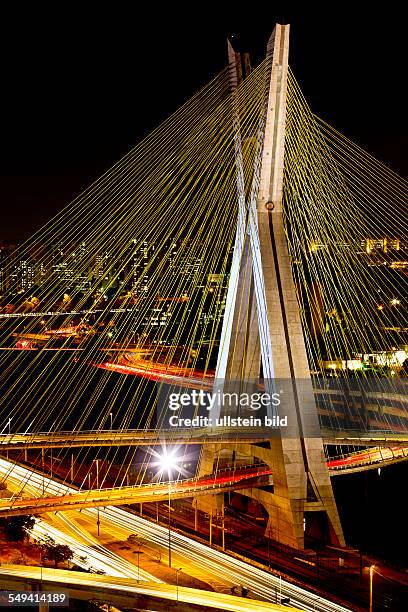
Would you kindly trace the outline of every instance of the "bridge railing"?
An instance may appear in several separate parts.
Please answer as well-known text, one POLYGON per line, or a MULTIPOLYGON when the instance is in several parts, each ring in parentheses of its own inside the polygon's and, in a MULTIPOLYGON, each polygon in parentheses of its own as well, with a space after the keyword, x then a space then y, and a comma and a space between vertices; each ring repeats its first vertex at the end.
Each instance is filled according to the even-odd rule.
MULTIPOLYGON (((87 489, 83 489, 78 491, 83 493, 93 491, 116 491, 124 489, 154 488, 158 486, 176 487, 178 484, 183 486, 189 483, 194 484, 194 488, 208 488, 208 482, 214 479, 214 483, 210 486, 225 486, 226 483, 217 483, 216 480, 220 475, 224 474, 242 473, 242 476, 246 475, 243 472, 251 470, 250 478, 269 474, 270 470, 267 464, 261 464, 248 464, 244 466, 234 467, 230 466, 217 470, 217 474, 211 474, 200 477, 189 478, 185 479, 177 479, 169 481, 161 481, 146 483, 140 483, 132 485, 127 485, 123 487, 115 487, 87 489), (200 480, 203 484, 200 485, 200 480)), ((233 483, 237 481, 233 479, 227 482, 233 483)), ((71 493, 76 495, 76 491, 71 493)), ((158 494, 162 494, 161 490, 158 494)))
MULTIPOLYGON (((211 435, 212 430, 203 428, 196 428, 196 430, 189 428, 181 428, 177 427, 177 435, 175 429, 147 429, 133 428, 120 430, 110 429, 86 429, 73 431, 71 430, 53 430, 34 432, 20 432, 8 433, 0 432, 0 440, 7 438, 11 438, 19 436, 30 437, 54 437, 64 436, 75 437, 75 435, 81 436, 86 435, 90 435, 94 436, 100 434, 107 435, 111 434, 116 437, 122 435, 134 434, 139 435, 143 434, 155 436, 158 438, 161 436, 173 435, 175 439, 179 437, 188 434, 190 438, 192 434, 196 433, 197 437, 205 435, 211 435)), ((216 428, 220 430, 220 436, 229 433, 234 433, 226 428, 216 428)), ((250 428, 246 433, 252 432, 255 428, 250 428)))

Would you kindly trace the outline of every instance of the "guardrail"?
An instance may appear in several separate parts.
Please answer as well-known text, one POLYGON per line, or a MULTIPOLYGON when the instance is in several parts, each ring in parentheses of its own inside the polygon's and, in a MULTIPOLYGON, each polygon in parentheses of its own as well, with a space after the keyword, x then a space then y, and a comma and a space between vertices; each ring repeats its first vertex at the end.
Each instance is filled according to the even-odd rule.
MULTIPOLYGON (((148 483, 142 483, 121 487, 99 488, 80 490, 78 492, 111 491, 128 489, 153 488, 160 486, 171 486, 183 485, 189 483, 197 483, 214 478, 214 481, 220 474, 227 473, 238 473, 250 470, 255 470, 255 473, 248 475, 248 479, 262 475, 266 475, 270 472, 270 468, 265 464, 249 464, 244 466, 234 467, 229 466, 218 470, 216 474, 211 474, 203 476, 186 479, 179 479, 168 481, 160 481, 148 483)), ((208 484, 202 484, 203 487, 208 487, 208 484)), ((245 479, 245 474, 242 474, 242 479, 245 479)), ((231 484, 237 481, 231 480, 231 484)))

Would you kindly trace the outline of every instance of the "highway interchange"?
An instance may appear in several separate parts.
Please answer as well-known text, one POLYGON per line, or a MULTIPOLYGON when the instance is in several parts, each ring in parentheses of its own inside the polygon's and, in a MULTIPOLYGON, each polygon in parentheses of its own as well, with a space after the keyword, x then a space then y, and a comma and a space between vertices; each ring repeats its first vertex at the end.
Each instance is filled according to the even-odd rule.
MULTIPOLYGON (((251 597, 275 603, 277 598, 289 598, 291 605, 310 612, 347 612, 348 608, 321 597, 264 570, 173 531, 171 535, 172 554, 175 562, 184 568, 198 568, 208 576, 209 582, 214 581, 232 585, 242 585, 249 589, 251 597)), ((83 524, 96 525, 97 509, 86 509, 79 511, 62 512, 55 515, 44 515, 35 530, 47 529, 50 522, 60 533, 54 532, 55 541, 68 542, 78 556, 86 556, 94 569, 101 569, 113 577, 119 575, 137 580, 137 567, 133 569, 119 557, 110 553, 103 562, 101 544, 83 524), (54 526, 57 516, 58 528, 54 526)), ((123 541, 133 534, 161 550, 164 560, 167 554, 169 534, 166 528, 118 507, 107 507, 99 510, 101 530, 111 540, 123 541)), ((0 459, 0 474, 6 476, 9 488, 19 489, 22 485, 34 495, 40 496, 43 489, 43 476, 19 465, 14 465, 12 472, 10 462, 0 459)), ((63 488, 68 492, 75 490, 45 477, 45 488, 49 494, 59 494, 63 488)), ((157 578, 143 573, 143 578, 157 583, 157 578)), ((106 547, 103 547, 103 558, 106 554, 106 547)))

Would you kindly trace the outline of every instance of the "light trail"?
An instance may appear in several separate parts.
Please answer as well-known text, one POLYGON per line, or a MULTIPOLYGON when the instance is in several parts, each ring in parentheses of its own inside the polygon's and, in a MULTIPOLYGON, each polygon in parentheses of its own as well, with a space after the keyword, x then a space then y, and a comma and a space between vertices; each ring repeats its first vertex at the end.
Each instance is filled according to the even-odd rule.
POLYGON ((371 448, 355 452, 338 458, 334 458, 327 461, 328 468, 332 474, 336 474, 337 471, 342 472, 364 467, 376 467, 385 464, 401 461, 408 459, 408 446, 397 446, 399 447, 381 448, 371 448))
MULTIPOLYGON (((32 537, 40 542, 44 542, 47 536, 51 537, 56 543, 66 545, 73 551, 75 564, 88 571, 101 571, 112 576, 127 577, 137 580, 150 581, 161 583, 162 581, 140 568, 136 569, 134 565, 100 544, 98 540, 92 537, 84 530, 74 523, 70 522, 63 513, 59 513, 57 517, 48 518, 46 514, 43 518, 36 517, 36 521, 31 533, 32 537), (62 524, 60 529, 53 524, 55 519, 62 524), (66 532, 68 528, 73 535, 66 532)), ((7 477, 8 488, 18 489, 21 484, 21 478, 27 475, 22 471, 17 470, 7 477)), ((39 495, 39 486, 30 481, 26 486, 32 495, 39 495)), ((0 472, 5 468, 0 460, 0 472)), ((42 476, 41 481, 41 492, 42 490, 42 476)))
MULTIPOLYGON (((186 605, 202 606, 205 611, 209 608, 231 612, 269 612, 278 611, 298 612, 298 608, 276 605, 220 593, 165 584, 155 585, 145 584, 135 585, 134 580, 104 576, 96 576, 63 570, 52 570, 48 568, 43 571, 41 582, 43 587, 55 589, 56 584, 65 590, 74 589, 74 599, 92 599, 105 600, 125 608, 140 609, 168 610, 173 608, 177 610, 180 604, 184 610, 186 605), (171 608, 166 605, 169 601, 171 608), (138 595, 141 599, 139 605, 138 595)), ((6 577, 14 584, 22 579, 26 582, 32 580, 39 581, 38 569, 28 566, 24 568, 20 566, 8 566, 0 568, 2 583, 6 577)))
MULTIPOLYGON (((48 316, 61 316, 84 315, 90 315, 98 313, 99 314, 107 311, 104 309, 97 309, 93 310, 65 311, 52 311, 40 312, 18 313, 0 313, 0 318, 8 319, 17 318, 34 318, 48 316)), ((112 313, 126 313, 135 311, 134 309, 128 308, 116 309, 112 309, 106 312, 112 313)))
MULTIPOLYGON (((248 588, 254 596, 272 602, 276 602, 276 593, 281 593, 282 598, 289 597, 292 605, 309 612, 351 612, 348 608, 318 596, 302 588, 288 582, 268 572, 177 533, 172 531, 172 550, 187 568, 190 562, 200 567, 205 567, 208 575, 222 581, 226 580, 235 585, 242 585, 248 588)), ((121 538, 123 533, 130 535, 135 533, 156 545, 165 553, 168 548, 168 529, 117 507, 108 507, 100 510, 100 520, 121 531, 121 538)), ((41 495, 43 484, 43 476, 20 466, 15 466, 6 460, 0 460, 0 473, 9 478, 20 479, 20 484, 27 483, 41 495), (11 477, 9 473, 11 468, 14 468, 11 477)), ((54 494, 65 492, 76 492, 73 488, 61 484, 48 478, 44 478, 47 489, 54 494)), ((92 518, 95 524, 97 509, 84 509, 81 514, 92 518)), ((69 522, 73 521, 74 512, 70 512, 69 522)))
MULTIPOLYGON (((178 429, 174 430, 123 430, 119 431, 105 430, 98 430, 71 432, 41 432, 34 434, 11 434, 0 432, 0 447, 4 450, 11 450, 65 448, 68 444, 70 448, 90 446, 147 446, 162 445, 165 440, 176 442, 187 445, 212 444, 220 442, 224 445, 233 445, 238 448, 239 444, 262 442, 268 439, 268 430, 264 428, 256 428, 240 433, 239 437, 227 429, 218 428, 218 433, 214 434, 211 429, 200 428, 188 429, 178 429)), ((368 439, 334 439, 331 432, 329 440, 322 439, 326 445, 337 445, 362 446, 371 443, 372 447, 331 458, 326 461, 331 476, 352 473, 357 470, 375 469, 379 465, 387 465, 398 462, 408 460, 408 436, 397 436, 382 440, 373 438, 371 432, 368 439), (399 446, 394 445, 399 442, 399 446)))
POLYGON ((255 482, 259 483, 259 478, 266 478, 263 484, 268 484, 271 471, 267 466, 252 466, 238 470, 226 470, 211 476, 168 482, 156 482, 142 485, 126 486, 112 488, 77 491, 67 488, 57 496, 49 494, 47 489, 47 496, 35 497, 27 497, 27 488, 25 483, 18 496, 0 499, 0 513, 6 516, 31 513, 38 514, 78 508, 88 508, 103 507, 107 505, 118 505, 162 501, 167 499, 170 492, 173 498, 190 497, 240 488, 246 488, 255 482))

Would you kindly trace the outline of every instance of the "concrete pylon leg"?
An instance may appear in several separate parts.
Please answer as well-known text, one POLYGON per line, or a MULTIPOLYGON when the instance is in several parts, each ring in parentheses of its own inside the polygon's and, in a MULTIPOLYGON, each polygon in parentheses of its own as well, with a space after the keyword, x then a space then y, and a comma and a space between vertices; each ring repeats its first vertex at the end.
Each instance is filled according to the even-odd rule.
MULTIPOLYGON (((229 459, 232 452, 227 449, 223 451, 219 445, 206 444, 202 446, 200 456, 198 468, 198 476, 200 477, 212 474, 218 465, 219 453, 221 452, 226 452, 229 459)), ((193 499, 193 503, 192 504, 196 511, 199 510, 208 514, 215 514, 219 511, 222 511, 224 503, 224 495, 222 494, 205 495, 201 495, 193 499)))
POLYGON ((216 445, 210 444, 206 444, 201 447, 199 462, 199 471, 198 475, 201 476, 209 475, 213 473, 216 462, 216 445))
MULTIPOLYGON (((265 535, 288 546, 300 549, 304 547, 305 523, 305 513, 312 512, 323 514, 327 517, 327 533, 322 533, 322 539, 326 539, 336 545, 344 545, 344 539, 340 522, 330 483, 323 472, 322 479, 317 487, 312 475, 305 472, 302 465, 294 461, 289 465, 285 459, 297 459, 300 455, 299 440, 294 439, 289 441, 276 438, 271 441, 270 448, 262 447, 255 444, 237 444, 236 451, 242 454, 250 455, 268 465, 272 471, 273 492, 265 489, 252 488, 241 490, 240 493, 256 500, 263 505, 268 514, 268 523, 265 535)), ((324 466, 324 452, 321 439, 317 438, 315 442, 315 453, 320 445, 319 458, 324 466)))
POLYGON ((264 507, 268 515, 268 522, 265 532, 265 536, 270 538, 294 549, 300 549, 304 548, 304 526, 303 522, 304 512, 302 503, 298 500, 291 500, 286 496, 256 488, 247 489, 241 490, 240 493, 257 501, 264 507))
MULTIPOLYGON (((224 393, 228 391, 228 387, 230 380, 236 390, 235 381, 250 381, 259 380, 260 368, 260 339, 253 278, 253 264, 251 254, 250 238, 245 224, 245 182, 243 168, 243 156, 238 115, 234 107, 236 133, 234 137, 237 179, 237 192, 241 205, 241 229, 236 237, 235 254, 240 252, 239 271, 236 293, 231 302, 231 311, 225 314, 225 318, 233 317, 230 334, 223 329, 220 351, 226 350, 228 356, 223 367, 217 367, 217 382, 223 386, 224 393)), ((213 473, 220 461, 224 464, 232 464, 234 460, 234 452, 229 449, 225 449, 216 451, 215 447, 207 445, 202 448, 197 471, 198 477, 213 473)), ((236 54, 228 41, 228 51, 231 87, 233 96, 243 77, 240 54, 236 54)), ((223 495, 200 496, 192 501, 195 507, 205 512, 218 511, 223 508, 223 495)))
MULTIPOLYGON (((252 495, 264 505, 269 515, 268 532, 277 540, 295 548, 304 547, 304 513, 313 512, 322 514, 330 527, 330 535, 335 542, 344 545, 344 538, 325 459, 299 307, 288 248, 283 207, 283 188, 289 37, 289 26, 277 25, 269 39, 267 52, 270 64, 261 151, 259 177, 254 178, 254 184, 259 185, 256 197, 247 206, 242 171, 242 148, 238 128, 235 140, 238 179, 237 183, 239 204, 236 245, 229 290, 221 344, 217 372, 222 372, 224 390, 235 382, 235 388, 244 391, 246 382, 258 381, 260 372, 259 347, 261 356, 265 390, 272 392, 277 384, 285 386, 285 405, 276 407, 277 416, 287 418, 289 428, 279 432, 275 439, 270 440, 269 448, 246 450, 248 456, 259 456, 271 467, 273 474, 273 492, 259 489, 251 489, 252 495)), ((220 448, 207 448, 202 452, 199 474, 212 473, 220 448)), ((205 499, 199 498, 198 507, 207 505, 205 499)))
POLYGON ((252 229, 258 266, 262 274, 255 277, 258 312, 263 323, 263 335, 261 341, 262 363, 266 385, 273 387, 276 382, 285 386, 285 403, 276 409, 280 417, 287 416, 289 426, 279 432, 279 438, 271 441, 271 465, 273 473, 274 492, 268 503, 271 514, 280 524, 273 527, 279 530, 279 541, 284 542, 292 541, 297 548, 304 545, 303 522, 305 512, 321 512, 331 524, 340 544, 345 544, 325 459, 299 307, 288 246, 283 207, 283 187, 289 36, 289 26, 277 25, 268 43, 268 55, 270 59, 270 74, 257 205, 257 227, 252 229), (285 524, 282 530, 281 521, 285 524))
POLYGON ((235 306, 230 345, 230 352, 225 379, 232 381, 258 381, 260 373, 260 342, 256 300, 254 290, 252 267, 252 261, 249 240, 247 240, 244 247, 235 306))

